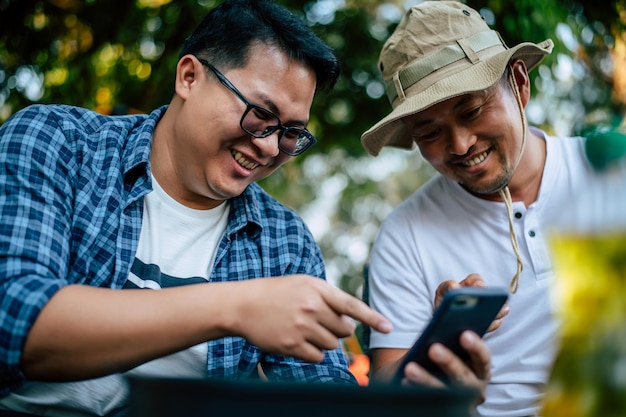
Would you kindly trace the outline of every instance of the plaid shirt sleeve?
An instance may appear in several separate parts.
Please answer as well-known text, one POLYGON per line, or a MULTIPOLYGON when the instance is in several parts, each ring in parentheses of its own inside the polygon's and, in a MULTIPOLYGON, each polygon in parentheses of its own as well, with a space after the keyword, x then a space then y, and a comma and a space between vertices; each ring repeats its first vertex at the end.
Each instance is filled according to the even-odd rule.
MULTIPOLYGON (((33 105, 17 113, 0 127, 0 283, 0 398, 19 386, 25 379, 20 369, 21 353, 29 331, 43 307, 56 292, 70 283, 113 288, 120 288, 129 270, 140 228, 141 211, 138 203, 146 188, 142 180, 126 194, 123 173, 124 164, 147 159, 151 129, 146 127, 144 135, 139 128, 132 142, 130 136, 134 126, 144 126, 145 116, 109 118, 85 109, 60 105, 33 105)), ((154 126, 160 113, 156 112, 149 125, 154 126)))
POLYGON ((38 112, 35 106, 18 113, 0 128, 0 180, 3 190, 0 195, 0 395, 8 393, 7 388, 19 385, 23 377, 19 368, 21 353, 27 335, 40 310, 55 293, 68 283, 62 278, 67 272, 66 266, 69 255, 69 244, 70 230, 71 196, 70 175, 71 153, 59 132, 59 123, 49 112, 38 112))

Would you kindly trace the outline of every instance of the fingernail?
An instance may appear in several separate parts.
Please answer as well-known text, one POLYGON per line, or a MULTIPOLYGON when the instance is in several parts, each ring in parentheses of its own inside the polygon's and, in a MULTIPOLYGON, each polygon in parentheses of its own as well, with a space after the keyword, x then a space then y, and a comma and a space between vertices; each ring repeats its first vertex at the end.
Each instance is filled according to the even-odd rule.
POLYGON ((385 319, 380 321, 377 327, 377 330, 383 333, 387 333, 391 332, 393 326, 392 325, 389 321, 385 319))
POLYGON ((433 355, 435 360, 436 359, 444 359, 446 353, 442 346, 437 343, 432 345, 431 350, 431 355, 433 355))
POLYGON ((405 377, 410 379, 417 380, 422 377, 423 373, 421 369, 415 366, 409 366, 411 367, 406 366, 404 371, 405 375, 405 377))
POLYGON ((473 332, 469 331, 465 331, 462 335, 465 339, 466 343, 470 344, 474 344, 478 340, 478 336, 473 332))
POLYGON ((356 324, 355 320, 350 317, 346 315, 344 315, 343 314, 342 319, 347 325, 350 329, 350 332, 353 332, 356 328, 356 324))

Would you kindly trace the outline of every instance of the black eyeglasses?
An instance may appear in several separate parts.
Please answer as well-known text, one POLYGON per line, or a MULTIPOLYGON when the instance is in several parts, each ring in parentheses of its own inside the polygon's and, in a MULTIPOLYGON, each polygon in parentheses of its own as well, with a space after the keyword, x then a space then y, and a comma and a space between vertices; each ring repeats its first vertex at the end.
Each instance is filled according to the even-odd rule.
POLYGON ((244 96, 223 74, 207 61, 201 58, 197 58, 199 62, 210 69, 216 76, 220 82, 240 99, 247 106, 240 120, 240 125, 243 131, 252 136, 258 138, 264 138, 278 131, 278 149, 288 155, 295 156, 300 155, 317 142, 315 138, 306 128, 294 126, 284 126, 276 114, 270 110, 264 107, 249 101, 244 96))

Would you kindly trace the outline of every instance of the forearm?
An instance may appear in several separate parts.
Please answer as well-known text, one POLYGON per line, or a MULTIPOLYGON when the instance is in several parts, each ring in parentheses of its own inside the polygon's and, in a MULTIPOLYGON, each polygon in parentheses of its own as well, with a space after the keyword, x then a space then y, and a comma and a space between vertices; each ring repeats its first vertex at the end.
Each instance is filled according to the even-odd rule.
POLYGON ((406 349, 396 349, 386 348, 382 349, 372 349, 370 355, 371 360, 370 371, 370 377, 373 382, 390 382, 397 369, 400 362, 404 355, 408 350, 406 349))
POLYGON ((232 332, 231 316, 227 307, 234 308, 232 301, 235 297, 233 285, 225 284, 205 284, 156 291, 148 290, 114 290, 75 285, 66 287, 59 291, 42 310, 30 331, 24 347, 21 366, 27 378, 38 380, 74 380, 92 378, 126 370, 150 360, 194 345, 203 341, 222 337, 232 332), (228 305, 222 300, 232 300, 228 305))
POLYGON ((72 380, 96 377, 125 370, 147 361, 194 345, 204 341, 229 336, 240 336, 267 352, 296 357, 309 362, 318 362, 324 359, 324 351, 336 348, 340 338, 346 337, 354 332, 354 323, 348 316, 382 332, 390 332, 391 326, 386 319, 368 308, 364 303, 318 278, 301 275, 287 277, 264 278, 230 282, 198 284, 159 290, 113 290, 73 285, 58 291, 41 311, 29 333, 23 352, 22 369, 28 378, 44 380, 72 380))

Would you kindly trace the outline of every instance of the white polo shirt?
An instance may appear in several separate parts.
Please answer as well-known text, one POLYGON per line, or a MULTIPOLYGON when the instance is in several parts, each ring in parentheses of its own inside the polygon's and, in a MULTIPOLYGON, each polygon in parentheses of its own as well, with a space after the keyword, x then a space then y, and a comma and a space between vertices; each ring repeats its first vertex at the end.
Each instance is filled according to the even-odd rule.
MULTIPOLYGON (((576 228, 590 230, 619 224, 626 229, 626 164, 622 164, 618 175, 594 172, 586 160, 582 138, 550 138, 537 130, 533 130, 547 141, 547 158, 538 200, 527 208, 522 202, 513 202, 514 222, 524 266, 519 282, 519 290, 509 298, 510 312, 499 329, 484 338, 492 353, 493 376, 487 390, 487 400, 475 410, 477 416, 516 417, 537 414, 556 350, 558 324, 549 291, 553 277, 547 238, 548 230, 576 228)), ((472 273, 480 274, 488 286, 508 286, 516 270, 516 258, 511 246, 507 213, 504 203, 482 200, 465 191, 457 183, 437 175, 396 208, 383 224, 371 252, 369 277, 371 306, 392 321, 394 329, 389 335, 372 331, 370 348, 409 348, 432 317, 435 292, 440 282, 451 279, 459 281, 472 273)))

